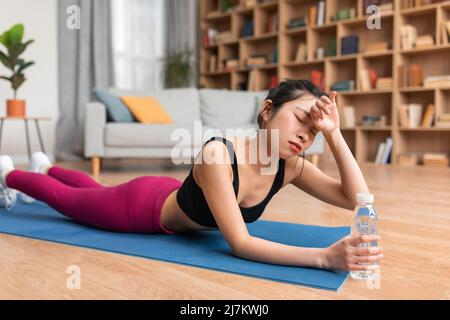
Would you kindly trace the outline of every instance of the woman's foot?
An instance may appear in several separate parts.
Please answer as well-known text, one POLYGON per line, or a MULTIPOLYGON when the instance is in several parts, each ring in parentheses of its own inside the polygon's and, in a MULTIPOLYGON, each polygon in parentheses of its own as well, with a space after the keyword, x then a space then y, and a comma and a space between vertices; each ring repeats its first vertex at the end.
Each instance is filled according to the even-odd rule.
MULTIPOLYGON (((39 151, 38 152, 34 152, 31 157, 31 159, 28 166, 28 171, 30 172, 46 174, 48 170, 52 165, 51 161, 50 160, 43 152, 39 151)), ((27 203, 31 203, 36 200, 35 199, 23 193, 21 193, 21 198, 23 202, 27 203)))
POLYGON ((17 198, 17 191, 13 189, 7 187, 6 182, 6 177, 14 168, 13 161, 9 156, 5 155, 0 155, 0 207, 5 207, 7 210, 11 210, 15 206, 17 198))

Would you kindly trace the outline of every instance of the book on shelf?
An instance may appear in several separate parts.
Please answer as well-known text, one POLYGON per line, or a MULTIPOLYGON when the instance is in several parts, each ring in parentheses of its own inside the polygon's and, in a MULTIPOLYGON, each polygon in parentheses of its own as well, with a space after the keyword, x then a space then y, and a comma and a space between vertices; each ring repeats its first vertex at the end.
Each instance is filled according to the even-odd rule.
POLYGON ((315 85, 322 91, 324 90, 324 75, 322 71, 317 70, 313 70, 311 73, 311 82, 315 85))
POLYGON ((447 114, 443 114, 439 115, 436 121, 436 127, 445 128, 450 128, 450 113, 445 113, 447 114))
POLYGON ((423 82, 423 71, 421 65, 417 64, 410 64, 408 67, 408 86, 412 86, 413 87, 418 86, 422 86, 423 82))
POLYGON ((270 81, 268 89, 270 89, 277 86, 278 84, 278 79, 277 75, 271 75, 270 81))
POLYGON ((376 72, 374 69, 370 68, 366 69, 364 68, 359 70, 360 80, 360 86, 363 91, 370 90, 376 87, 377 81, 377 77, 378 77, 376 72))
POLYGON ((391 137, 387 137, 385 141, 378 144, 376 155, 374 161, 374 163, 379 164, 388 164, 389 162, 392 150, 393 141, 391 137))
POLYGON ((300 43, 299 43, 296 54, 295 58, 295 62, 305 62, 307 57, 307 52, 306 43, 302 43, 304 42, 300 43))
POLYGON ((223 60, 225 67, 226 70, 234 70, 238 68, 239 66, 239 59, 233 58, 228 58, 223 60))
POLYGON ((302 17, 300 18, 294 18, 289 21, 287 25, 287 27, 288 29, 295 28, 305 27, 308 23, 308 18, 306 17, 302 17))
POLYGON ((407 104, 403 104, 399 106, 398 110, 400 126, 404 128, 408 128, 409 126, 409 121, 408 108, 407 104))
POLYGON ((202 32, 202 37, 203 45, 204 47, 208 47, 216 44, 216 37, 218 33, 218 30, 210 28, 206 29, 205 28, 202 32))
POLYGON ((354 128, 356 124, 355 111, 354 107, 349 105, 343 107, 343 118, 344 126, 347 128, 354 128))
POLYGON ((355 90, 355 81, 353 80, 346 80, 342 81, 338 81, 334 83, 331 87, 332 90, 337 91, 351 91, 355 90))
POLYGON ((347 8, 337 11, 335 14, 332 18, 332 20, 337 21, 347 19, 355 18, 356 16, 356 9, 354 8, 347 8))
POLYGON ((253 36, 254 28, 254 24, 252 20, 248 20, 245 24, 241 31, 240 36, 243 37, 248 37, 253 36))
POLYGON ((416 48, 423 48, 430 47, 434 46, 434 37, 431 35, 428 34, 426 35, 417 36, 415 41, 414 44, 416 48))
POLYGON ((248 67, 259 66, 267 64, 267 55, 255 54, 254 55, 250 55, 246 60, 246 64, 248 67))
POLYGON ((427 152, 422 155, 422 161, 424 166, 441 167, 448 167, 449 165, 449 160, 448 155, 447 153, 431 152, 427 152))
POLYGON ((308 23, 309 27, 313 27, 315 26, 317 21, 316 22, 317 12, 317 7, 316 5, 312 5, 311 7, 310 5, 309 12, 308 23))
POLYGON ((322 0, 318 2, 317 22, 317 26, 320 26, 324 24, 325 18, 325 2, 326 1, 322 0))
POLYGON ((393 11, 394 7, 393 6, 393 2, 390 2, 386 3, 382 3, 378 5, 378 7, 381 13, 389 12, 393 11))
POLYGON ((273 32, 277 32, 278 30, 278 13, 271 14, 268 18, 267 32, 271 33, 273 32))
POLYGON ((423 83, 424 87, 434 88, 439 87, 450 87, 450 75, 440 75, 438 76, 429 76, 424 79, 423 83))
POLYGON ((419 153, 409 152, 411 153, 403 153, 398 156, 398 162, 400 166, 416 166, 419 162, 420 157, 421 159, 421 154, 419 153))
POLYGON ((341 38, 341 53, 342 55, 358 53, 358 48, 359 40, 357 36, 353 35, 349 35, 341 38))
POLYGON ((387 41, 382 41, 380 42, 376 42, 367 44, 365 50, 365 52, 372 52, 381 51, 385 51, 389 49, 390 45, 387 41))
POLYGON ((382 127, 386 126, 386 116, 384 115, 363 115, 362 120, 362 125, 365 126, 371 126, 382 127))
POLYGON ((326 56, 329 57, 336 56, 337 51, 336 46, 336 38, 334 37, 329 37, 327 41, 327 45, 326 56))
POLYGON ((407 105, 408 109, 409 128, 416 128, 420 126, 420 123, 422 118, 423 110, 423 106, 420 104, 416 103, 412 103, 407 105))
POLYGON ((424 115, 421 123, 421 127, 426 128, 432 127, 433 120, 434 116, 435 110, 434 104, 428 104, 424 115))
POLYGON ((233 36, 231 31, 221 31, 223 32, 218 32, 216 35, 216 44, 218 44, 229 41, 233 39, 233 36))
POLYGON ((256 78, 256 74, 257 70, 253 69, 254 70, 250 70, 249 75, 248 82, 248 86, 247 90, 250 91, 256 91, 256 83, 257 79, 256 78))
POLYGON ((213 54, 209 58, 209 67, 208 71, 211 72, 213 72, 217 71, 217 56, 213 54))
POLYGON ((375 88, 381 90, 388 90, 392 89, 393 85, 393 79, 390 77, 381 77, 377 79, 375 88))
POLYGON ((404 50, 409 50, 414 48, 415 40, 416 42, 417 32, 417 27, 416 29, 413 25, 407 24, 400 27, 400 33, 402 48, 404 50))
POLYGON ((278 64, 278 45, 275 45, 275 47, 272 53, 271 60, 271 62, 276 64, 277 62, 278 64))

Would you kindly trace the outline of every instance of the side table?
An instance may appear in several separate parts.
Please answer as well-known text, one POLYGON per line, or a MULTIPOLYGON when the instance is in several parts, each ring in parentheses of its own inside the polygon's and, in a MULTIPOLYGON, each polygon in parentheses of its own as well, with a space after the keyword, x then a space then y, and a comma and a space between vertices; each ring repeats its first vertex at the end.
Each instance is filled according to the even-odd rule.
POLYGON ((29 159, 31 159, 31 150, 29 133, 28 122, 30 121, 34 121, 39 140, 40 146, 42 152, 46 153, 42 139, 41 133, 39 125, 39 121, 47 121, 52 119, 48 117, 32 117, 28 116, 24 117, 8 117, 2 116, 4 117, 0 117, 0 155, 1 153, 1 143, 3 131, 3 126, 5 121, 8 120, 20 120, 24 121, 25 129, 25 133, 27 145, 27 150, 29 159))

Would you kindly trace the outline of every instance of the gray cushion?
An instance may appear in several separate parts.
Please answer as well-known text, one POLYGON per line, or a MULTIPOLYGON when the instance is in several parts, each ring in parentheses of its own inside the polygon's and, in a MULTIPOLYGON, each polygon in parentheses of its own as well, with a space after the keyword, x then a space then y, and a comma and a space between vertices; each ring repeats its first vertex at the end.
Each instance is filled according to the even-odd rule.
POLYGON ((108 91, 99 89, 95 89, 94 92, 97 97, 106 107, 107 113, 110 119, 115 122, 135 122, 133 117, 127 106, 117 97, 109 93, 108 91))
POLYGON ((194 140, 194 127, 192 123, 184 126, 177 124, 149 124, 135 123, 131 124, 127 123, 107 123, 105 130, 105 145, 119 147, 171 147, 176 145, 183 146, 190 146, 194 142, 180 139, 180 135, 184 136, 184 134, 192 138, 189 140, 194 140), (172 132, 174 135, 174 141, 171 141, 172 132), (181 129, 178 133, 177 133, 176 129, 181 129))
POLYGON ((191 123, 196 120, 201 120, 200 113, 200 103, 198 89, 194 88, 185 88, 167 89, 156 91, 136 91, 122 90, 115 88, 110 88, 108 91, 118 97, 123 96, 151 96, 157 99, 174 121, 176 123, 186 124, 191 123))
POLYGON ((246 124, 254 122, 257 110, 256 105, 256 98, 254 92, 238 91, 232 91, 225 89, 200 89, 201 114, 203 122, 207 125, 218 127, 229 125, 237 125, 246 124))

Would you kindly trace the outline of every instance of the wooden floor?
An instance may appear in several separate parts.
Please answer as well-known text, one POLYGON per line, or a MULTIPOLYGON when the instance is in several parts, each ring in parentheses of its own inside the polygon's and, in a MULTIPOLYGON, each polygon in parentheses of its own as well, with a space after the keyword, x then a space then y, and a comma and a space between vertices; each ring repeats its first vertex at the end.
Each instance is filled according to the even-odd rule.
MULTIPOLYGON (((366 282, 348 279, 339 292, 333 292, 204 269, 63 245, 19 237, 0 234, 0 299, 209 299, 450 299, 450 168, 423 168, 387 167, 368 164, 361 167, 370 189, 375 196, 375 207, 379 215, 379 232, 383 238, 380 244, 384 249, 385 257, 381 265, 381 289, 369 289, 366 282), (68 278, 67 269, 72 264, 81 268, 81 289, 67 289, 66 282, 68 278)), ((288 185, 276 195, 267 207, 261 219, 327 226, 350 225, 352 212, 327 205, 288 185)), ((188 167, 177 170, 132 160, 108 160, 104 164, 100 182, 110 186, 141 175, 169 175, 181 180, 188 174, 188 167)), ((334 164, 320 164, 321 170, 334 177, 340 177, 334 164)), ((59 165, 89 171, 89 162, 77 163, 63 163, 59 165)))

